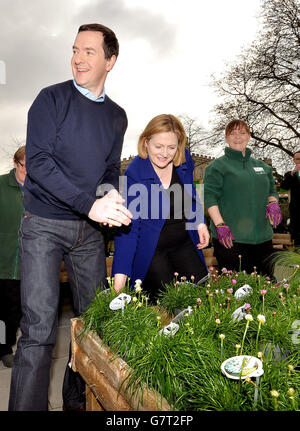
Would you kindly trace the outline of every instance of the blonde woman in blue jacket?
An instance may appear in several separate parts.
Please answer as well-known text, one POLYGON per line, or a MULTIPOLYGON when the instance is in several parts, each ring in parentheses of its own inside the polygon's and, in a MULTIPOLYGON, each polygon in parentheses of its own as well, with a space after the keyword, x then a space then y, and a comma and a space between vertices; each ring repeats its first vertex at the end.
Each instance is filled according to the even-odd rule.
POLYGON ((209 243, 209 233, 204 222, 203 209, 193 183, 193 171, 194 167, 191 155, 185 148, 186 136, 183 126, 177 118, 172 115, 161 114, 155 117, 149 122, 139 139, 138 146, 138 155, 130 164, 125 172, 125 177, 127 184, 126 190, 128 208, 134 215, 131 225, 115 236, 115 254, 113 264, 114 285, 117 292, 124 287, 129 276, 133 284, 137 278, 142 280, 144 289, 148 292, 153 301, 157 298, 157 294, 164 284, 172 282, 175 272, 199 283, 208 273, 202 251, 209 243))

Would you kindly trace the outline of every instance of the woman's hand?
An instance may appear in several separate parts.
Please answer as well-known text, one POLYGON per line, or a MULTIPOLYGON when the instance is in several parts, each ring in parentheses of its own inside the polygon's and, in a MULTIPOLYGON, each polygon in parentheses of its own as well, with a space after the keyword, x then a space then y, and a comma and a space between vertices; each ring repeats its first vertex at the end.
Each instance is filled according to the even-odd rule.
POLYGON ((265 218, 268 218, 271 225, 275 228, 281 223, 282 219, 282 215, 280 207, 277 201, 275 200, 271 201, 268 202, 266 209, 266 214, 265 218))
POLYGON ((114 289, 117 293, 118 292, 124 288, 127 280, 127 275, 123 274, 115 274, 114 277, 114 289))
POLYGON ((226 248, 229 249, 233 246, 233 242, 231 242, 235 239, 231 231, 230 227, 225 224, 221 214, 218 206, 216 205, 215 205, 208 208, 208 213, 210 216, 216 228, 216 231, 220 244, 226 248))
POLYGON ((220 244, 224 246, 225 248, 229 249, 233 246, 233 242, 231 242, 235 239, 231 231, 230 227, 225 224, 226 223, 222 223, 216 226, 216 230, 220 244))
POLYGON ((198 230, 199 242, 197 245, 197 249, 202 249, 208 246, 210 237, 206 224, 202 223, 198 226, 198 230))

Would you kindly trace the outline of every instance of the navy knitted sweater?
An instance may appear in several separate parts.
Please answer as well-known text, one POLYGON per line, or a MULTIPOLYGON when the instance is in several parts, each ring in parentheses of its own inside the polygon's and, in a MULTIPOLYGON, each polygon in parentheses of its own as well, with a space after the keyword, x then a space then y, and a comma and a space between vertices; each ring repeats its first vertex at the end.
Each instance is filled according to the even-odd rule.
POLYGON ((39 216, 54 219, 77 219, 88 214, 96 198, 97 187, 101 184, 110 184, 118 190, 120 170, 120 159, 124 136, 127 126, 126 112, 106 95, 104 102, 95 102, 87 98, 78 91, 71 80, 45 88, 41 91, 33 103, 29 111, 28 116, 26 151, 26 159, 27 175, 24 187, 24 209, 39 216))

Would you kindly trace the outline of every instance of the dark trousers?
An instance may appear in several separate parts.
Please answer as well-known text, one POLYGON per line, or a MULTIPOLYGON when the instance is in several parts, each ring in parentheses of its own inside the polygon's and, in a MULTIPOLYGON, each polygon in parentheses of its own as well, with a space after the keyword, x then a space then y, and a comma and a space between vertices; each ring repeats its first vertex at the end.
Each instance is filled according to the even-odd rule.
POLYGON ((243 244, 234 242, 233 248, 227 249, 221 245, 219 241, 213 238, 214 254, 218 262, 219 269, 225 268, 228 270, 244 270, 248 273, 252 273, 255 266, 257 272, 267 276, 272 276, 272 271, 271 258, 275 255, 275 251, 273 248, 271 240, 260 244, 243 244), (240 267, 240 263, 239 254, 241 257, 241 269, 240 267))
POLYGON ((19 327, 22 314, 21 310, 20 287, 20 280, 2 279, 0 281, 0 321, 2 321, 2 327, 6 330, 3 333, 4 337, 0 337, 0 358, 5 355, 13 353, 12 347, 16 342, 16 337, 17 331, 19 327))
MULTIPOLYGON (((60 292, 60 272, 62 259, 64 260, 68 275, 73 297, 73 304, 75 316, 82 314, 94 298, 96 288, 106 279, 106 270, 103 237, 95 224, 82 220, 75 221, 69 220, 52 220, 39 217, 26 212, 22 220, 20 232, 21 292, 21 299, 23 316, 20 324, 22 335, 18 341, 12 374, 9 404, 9 411, 48 411, 48 392, 53 348, 56 342, 58 311, 60 292)), ((79 374, 73 372, 67 365, 64 383, 63 400, 72 408, 80 407, 85 399, 84 395, 85 385, 79 374)))
POLYGON ((290 222, 290 228, 291 236, 294 241, 295 248, 300 246, 300 220, 299 222, 300 216, 300 212, 298 211, 291 211, 290 222))
POLYGON ((143 282, 143 287, 149 294, 150 299, 153 303, 156 301, 160 290, 163 290, 163 286, 172 282, 175 278, 174 273, 176 272, 179 274, 178 279, 184 275, 189 281, 192 275, 195 277, 195 284, 207 275, 207 270, 194 246, 192 241, 189 236, 184 243, 170 248, 156 249, 156 250, 145 278, 143 282))

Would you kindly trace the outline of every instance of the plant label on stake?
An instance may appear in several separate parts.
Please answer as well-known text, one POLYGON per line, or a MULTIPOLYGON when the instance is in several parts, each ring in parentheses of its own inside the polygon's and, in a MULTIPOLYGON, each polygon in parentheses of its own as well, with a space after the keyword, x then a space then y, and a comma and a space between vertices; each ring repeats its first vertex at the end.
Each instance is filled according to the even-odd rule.
POLYGON ((171 322, 170 323, 170 324, 166 326, 158 332, 160 333, 158 334, 162 334, 168 336, 174 336, 177 332, 179 329, 179 325, 177 323, 171 322))
POLYGON ((103 295, 108 294, 111 292, 111 289, 109 288, 105 289, 104 289, 99 292, 100 295, 105 294, 103 295))
POLYGON ((239 321, 243 319, 247 313, 246 304, 244 304, 244 305, 238 308, 234 311, 232 315, 232 319, 235 321, 239 321))
POLYGON ((177 322, 178 322, 184 318, 184 317, 189 316, 192 312, 193 310, 191 306, 187 306, 189 307, 185 309, 175 316, 171 322, 169 324, 159 331, 159 334, 163 334, 167 336, 174 336, 177 332, 179 330, 179 326, 177 322))
POLYGON ((185 317, 187 316, 185 315, 189 315, 191 314, 193 310, 191 306, 187 306, 189 307, 185 309, 178 314, 172 319, 171 323, 174 322, 172 323, 176 323, 178 322, 185 317))
POLYGON ((224 361, 221 365, 221 370, 224 375, 229 378, 235 380, 245 379, 247 377, 260 377, 264 372, 262 362, 261 360, 253 356, 243 355, 232 357, 224 361))
POLYGON ((131 296, 127 294, 123 293, 122 293, 119 295, 110 302, 109 307, 110 309, 114 311, 122 309, 123 310, 125 306, 125 304, 129 304, 131 301, 131 296))
POLYGON ((248 296, 252 293, 252 287, 246 284, 244 285, 238 289, 237 290, 234 294, 234 296, 237 300, 242 299, 248 296))
POLYGON ((254 377, 256 378, 256 384, 254 396, 254 401, 255 407, 257 403, 258 393, 259 377, 264 373, 262 361, 256 357, 244 355, 232 357, 224 361, 221 365, 221 370, 223 374, 227 377, 231 379, 236 380, 244 379, 254 377))
POLYGON ((200 285, 206 282, 206 281, 210 279, 210 273, 208 273, 208 274, 198 281, 197 285, 200 285))

